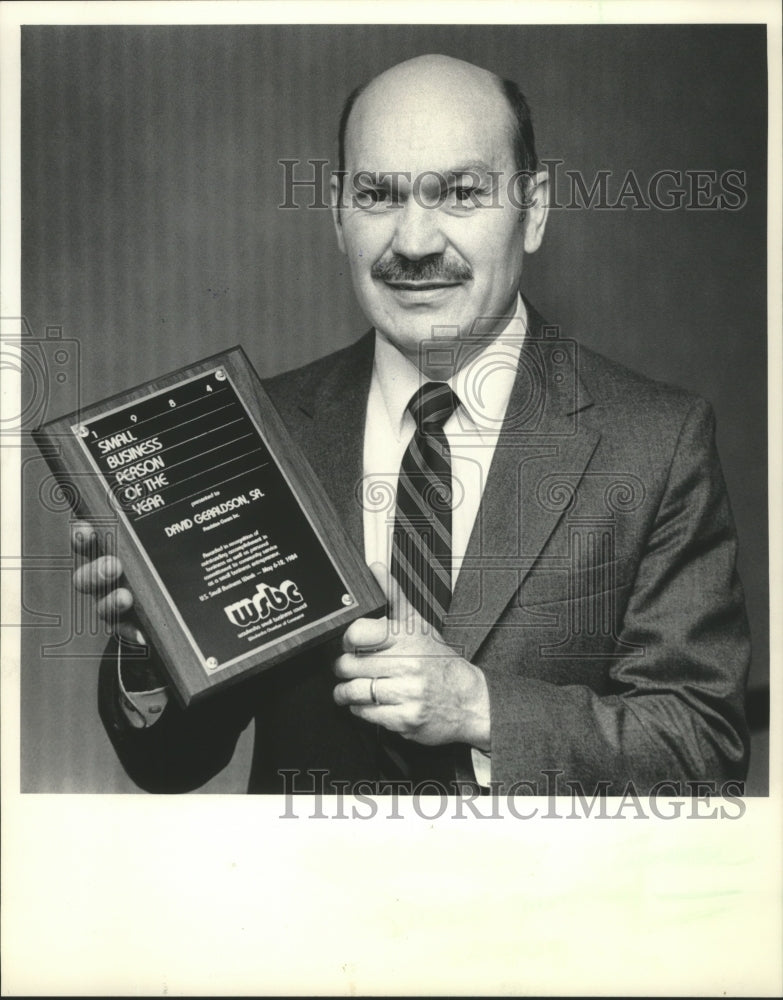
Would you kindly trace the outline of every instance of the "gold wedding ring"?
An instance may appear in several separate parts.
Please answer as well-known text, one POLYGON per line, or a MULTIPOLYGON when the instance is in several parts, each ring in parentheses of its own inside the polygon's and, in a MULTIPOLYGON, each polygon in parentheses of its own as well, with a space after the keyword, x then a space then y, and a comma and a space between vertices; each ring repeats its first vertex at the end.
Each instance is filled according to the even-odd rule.
POLYGON ((378 705, 380 704, 376 692, 376 686, 377 678, 373 677, 370 682, 370 696, 373 704, 378 705))

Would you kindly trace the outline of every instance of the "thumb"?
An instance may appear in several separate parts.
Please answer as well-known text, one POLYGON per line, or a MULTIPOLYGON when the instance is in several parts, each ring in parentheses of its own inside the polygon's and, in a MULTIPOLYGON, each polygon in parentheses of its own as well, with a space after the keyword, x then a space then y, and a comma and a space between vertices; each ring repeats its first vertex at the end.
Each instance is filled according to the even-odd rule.
POLYGON ((139 628, 134 625, 132 621, 125 620, 119 622, 115 631, 118 636, 126 642, 136 645, 143 646, 147 646, 146 638, 139 628))

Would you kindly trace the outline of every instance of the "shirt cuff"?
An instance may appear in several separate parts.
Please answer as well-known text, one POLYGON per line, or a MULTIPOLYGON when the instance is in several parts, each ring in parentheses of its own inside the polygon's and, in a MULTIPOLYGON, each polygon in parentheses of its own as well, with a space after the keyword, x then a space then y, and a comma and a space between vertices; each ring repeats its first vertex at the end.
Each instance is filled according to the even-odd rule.
POLYGON ((471 748, 471 759, 474 771, 476 782, 482 787, 489 787, 491 780, 491 755, 475 748, 471 748))
POLYGON ((118 681, 120 705, 125 716, 132 727, 139 729, 147 728, 157 722, 164 710, 169 700, 168 690, 164 685, 154 689, 139 691, 127 691, 123 678, 121 652, 124 640, 118 636, 117 643, 117 677, 118 681))

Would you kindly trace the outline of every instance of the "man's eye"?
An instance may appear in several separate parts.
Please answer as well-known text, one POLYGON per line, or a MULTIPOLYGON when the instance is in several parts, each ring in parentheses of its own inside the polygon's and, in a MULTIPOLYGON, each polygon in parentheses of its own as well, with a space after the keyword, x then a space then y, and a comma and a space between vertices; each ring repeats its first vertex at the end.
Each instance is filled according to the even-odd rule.
POLYGON ((365 189, 358 191, 354 194, 355 203, 358 207, 363 209, 384 208, 392 204, 393 200, 389 191, 378 189, 365 189))
POLYGON ((482 203, 482 196, 487 193, 483 188, 473 185, 459 185, 452 189, 451 200, 453 205, 462 209, 468 209, 480 207, 482 203))

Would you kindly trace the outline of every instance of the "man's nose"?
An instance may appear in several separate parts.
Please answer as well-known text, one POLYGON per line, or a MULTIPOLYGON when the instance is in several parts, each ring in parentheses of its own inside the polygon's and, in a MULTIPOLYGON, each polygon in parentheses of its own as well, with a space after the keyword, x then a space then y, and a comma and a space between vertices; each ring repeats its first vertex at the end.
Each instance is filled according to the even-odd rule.
POLYGON ((418 203, 416 198, 411 196, 395 211, 396 221, 395 230, 391 248, 394 252, 413 260, 417 260, 430 255, 442 253, 446 247, 446 240, 440 225, 440 213, 437 209, 418 203))

